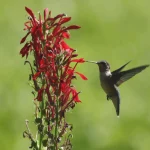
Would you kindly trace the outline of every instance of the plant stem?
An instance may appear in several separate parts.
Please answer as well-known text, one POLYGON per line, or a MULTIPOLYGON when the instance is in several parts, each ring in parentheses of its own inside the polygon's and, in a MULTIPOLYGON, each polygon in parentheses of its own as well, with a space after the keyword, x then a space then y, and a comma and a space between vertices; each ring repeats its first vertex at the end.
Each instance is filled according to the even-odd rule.
POLYGON ((42 141, 43 137, 43 133, 44 132, 40 133, 39 146, 39 150, 42 150, 42 141))
POLYGON ((41 115, 40 120, 41 118, 41 124, 40 122, 41 128, 42 130, 40 131, 39 132, 40 135, 39 140, 39 150, 42 150, 42 145, 43 135, 43 126, 42 128, 43 124, 43 117, 44 103, 44 99, 42 97, 42 102, 40 106, 41 110, 41 115))
POLYGON ((57 98, 56 107, 56 121, 55 134, 55 150, 57 150, 58 149, 57 144, 57 139, 58 125, 58 111, 59 103, 58 105, 58 100, 57 98))

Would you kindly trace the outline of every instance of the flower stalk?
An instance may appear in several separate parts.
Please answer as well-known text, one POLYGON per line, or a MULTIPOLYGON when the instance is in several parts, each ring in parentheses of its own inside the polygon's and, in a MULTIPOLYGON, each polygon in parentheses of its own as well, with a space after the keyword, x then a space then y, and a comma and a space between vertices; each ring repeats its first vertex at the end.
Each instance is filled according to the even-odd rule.
POLYGON ((60 150, 58 149, 68 150, 72 149, 72 145, 70 139, 72 136, 72 125, 66 122, 66 112, 74 108, 77 103, 81 102, 78 96, 80 92, 77 92, 76 88, 72 85, 72 81, 77 78, 77 76, 81 77, 84 81, 88 79, 82 74, 76 71, 76 67, 80 64, 85 62, 83 58, 76 58, 78 55, 75 50, 68 45, 65 40, 70 39, 70 35, 69 30, 79 29, 80 27, 75 25, 65 26, 64 24, 70 21, 72 17, 67 17, 63 14, 60 14, 54 17, 51 16, 51 12, 46 8, 44 11, 44 21, 40 13, 39 13, 38 19, 34 14, 30 8, 24 7, 29 16, 29 21, 25 22, 25 26, 24 30, 28 33, 21 39, 20 44, 25 43, 23 47, 20 51, 21 56, 26 58, 25 64, 29 64, 31 71, 30 78, 30 82, 33 88, 32 92, 35 96, 34 100, 35 110, 35 119, 34 121, 37 128, 37 134, 35 139, 29 128, 28 123, 26 123, 27 129, 24 133, 24 137, 28 137, 31 142, 30 148, 34 150, 40 150, 44 149, 51 150, 60 150), (29 57, 30 54, 33 57, 29 57))

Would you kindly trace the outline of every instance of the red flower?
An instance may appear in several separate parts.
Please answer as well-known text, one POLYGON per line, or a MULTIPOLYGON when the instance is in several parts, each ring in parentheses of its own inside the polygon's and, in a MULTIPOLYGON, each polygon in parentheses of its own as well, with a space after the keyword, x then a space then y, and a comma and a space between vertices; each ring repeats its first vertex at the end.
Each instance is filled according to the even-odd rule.
POLYGON ((44 88, 42 87, 38 92, 38 94, 36 98, 35 99, 39 100, 37 101, 42 101, 43 100, 43 96, 44 88))
MULTIPOLYGON (((76 66, 81 63, 85 62, 84 58, 74 58, 78 56, 75 52, 75 50, 68 45, 65 40, 70 38, 69 30, 78 29, 81 27, 75 25, 67 26, 69 27, 64 26, 65 23, 70 21, 72 17, 67 17, 63 14, 60 14, 55 17, 51 17, 51 12, 49 12, 47 8, 44 11, 44 19, 43 21, 40 13, 37 19, 31 9, 25 7, 26 10, 30 17, 28 21, 25 24, 25 30, 27 30, 27 34, 21 39, 20 44, 25 43, 20 52, 23 58, 25 55, 27 59, 30 51, 34 52, 33 53, 34 59, 34 64, 32 67, 33 73, 32 78, 35 84, 39 85, 39 88, 36 99, 39 101, 42 101, 43 97, 47 97, 48 100, 51 104, 56 102, 56 98, 60 100, 62 104, 62 107, 70 107, 70 103, 77 102, 81 102, 78 96, 79 92, 76 91, 75 87, 72 87, 72 81, 75 77, 75 74, 79 75, 84 81, 88 79, 82 74, 76 71, 76 66), (28 41, 26 37, 31 36, 31 40, 28 41), (72 62, 76 62, 74 66, 70 65, 74 63, 72 62)), ((55 110, 55 108, 51 107, 51 110, 55 110)))
POLYGON ((75 59, 71 60, 71 62, 84 63, 85 62, 84 58, 79 58, 81 59, 75 59))
POLYGON ((82 74, 78 72, 74 72, 77 74, 84 80, 87 80, 87 77, 86 77, 82 74))
POLYGON ((72 88, 72 92, 71 90, 72 94, 72 99, 76 102, 81 102, 79 99, 78 94, 75 88, 72 88))
POLYGON ((28 57, 29 49, 30 51, 31 45, 28 43, 27 42, 21 50, 20 53, 22 56, 23 58, 24 56, 28 57))
POLYGON ((41 73, 42 72, 36 72, 33 77, 33 80, 36 80, 41 73))

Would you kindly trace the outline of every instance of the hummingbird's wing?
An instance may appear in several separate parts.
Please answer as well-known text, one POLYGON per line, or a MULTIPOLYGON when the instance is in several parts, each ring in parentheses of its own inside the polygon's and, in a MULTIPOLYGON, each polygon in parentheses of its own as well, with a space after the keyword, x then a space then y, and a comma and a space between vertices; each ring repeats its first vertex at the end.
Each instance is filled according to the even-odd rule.
POLYGON ((114 74, 112 74, 112 80, 116 86, 119 86, 120 85, 124 82, 128 80, 134 76, 138 73, 147 68, 149 65, 145 65, 138 67, 128 70, 124 71, 114 74))
POLYGON ((132 61, 130 61, 128 62, 124 65, 118 69, 113 71, 112 74, 112 75, 118 73, 127 65, 132 61))
POLYGON ((120 97, 121 96, 117 95, 115 96, 114 96, 110 98, 112 101, 116 110, 116 113, 118 117, 120 113, 120 97))

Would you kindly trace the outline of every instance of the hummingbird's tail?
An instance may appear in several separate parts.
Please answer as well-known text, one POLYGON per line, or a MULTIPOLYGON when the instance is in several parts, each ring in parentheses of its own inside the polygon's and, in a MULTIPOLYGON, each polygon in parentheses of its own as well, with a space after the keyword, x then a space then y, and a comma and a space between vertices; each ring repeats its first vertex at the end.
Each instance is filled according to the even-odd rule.
POLYGON ((120 112, 120 96, 118 95, 115 96, 113 96, 110 98, 112 101, 116 110, 116 113, 119 118, 120 112))

